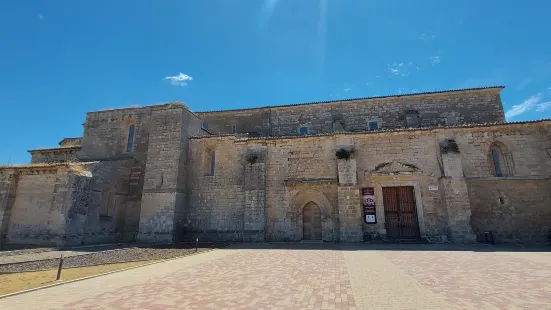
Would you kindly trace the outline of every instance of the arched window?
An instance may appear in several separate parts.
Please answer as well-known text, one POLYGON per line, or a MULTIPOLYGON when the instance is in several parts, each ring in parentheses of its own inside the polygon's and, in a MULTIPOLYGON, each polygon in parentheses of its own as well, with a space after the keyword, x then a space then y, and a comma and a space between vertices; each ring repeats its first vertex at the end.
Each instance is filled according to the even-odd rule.
POLYGON ((129 127, 128 138, 127 143, 126 152, 132 152, 133 150, 134 139, 135 129, 135 125, 133 124, 132 123, 129 127))
POLYGON ((499 142, 493 142, 489 149, 488 157, 490 165, 490 171, 493 176, 499 177, 512 176, 514 173, 514 168, 513 159, 507 148, 503 143, 499 142))
POLYGON ((504 176, 503 175, 501 168, 501 157, 498 150, 494 147, 491 150, 491 152, 493 163, 494 168, 495 176, 500 177, 504 176))

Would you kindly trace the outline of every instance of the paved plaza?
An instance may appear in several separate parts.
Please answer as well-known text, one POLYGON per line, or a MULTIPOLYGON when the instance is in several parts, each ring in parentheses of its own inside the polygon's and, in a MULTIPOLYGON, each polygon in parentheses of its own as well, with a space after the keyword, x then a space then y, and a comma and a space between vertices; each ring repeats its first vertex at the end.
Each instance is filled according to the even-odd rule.
POLYGON ((0 300, 0 309, 244 309, 551 309, 551 253, 548 248, 527 248, 478 245, 463 246, 451 245, 372 245, 244 244, 125 271, 12 296, 0 300))

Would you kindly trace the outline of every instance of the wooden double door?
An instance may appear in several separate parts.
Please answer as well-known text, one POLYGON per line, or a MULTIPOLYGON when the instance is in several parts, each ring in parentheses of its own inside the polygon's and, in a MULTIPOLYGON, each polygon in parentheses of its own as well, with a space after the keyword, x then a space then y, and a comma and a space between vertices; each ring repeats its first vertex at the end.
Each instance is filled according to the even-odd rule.
POLYGON ((394 239, 416 239, 420 238, 419 228, 414 193, 414 188, 410 186, 404 186, 400 187, 382 187, 385 218, 385 226, 387 233, 387 237, 394 239))
POLYGON ((321 212, 319 206, 313 202, 309 202, 304 206, 303 211, 303 240, 322 240, 321 212))

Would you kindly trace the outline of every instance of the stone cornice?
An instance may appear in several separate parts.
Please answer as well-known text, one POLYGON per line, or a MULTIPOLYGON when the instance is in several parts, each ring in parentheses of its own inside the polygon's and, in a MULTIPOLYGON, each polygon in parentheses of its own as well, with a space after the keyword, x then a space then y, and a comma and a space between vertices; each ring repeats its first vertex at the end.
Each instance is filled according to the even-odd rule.
POLYGON ((32 149, 27 151, 32 154, 32 153, 51 152, 58 152, 56 153, 65 152, 76 151, 80 150, 81 147, 79 146, 72 146, 68 147, 62 147, 50 148, 32 149))

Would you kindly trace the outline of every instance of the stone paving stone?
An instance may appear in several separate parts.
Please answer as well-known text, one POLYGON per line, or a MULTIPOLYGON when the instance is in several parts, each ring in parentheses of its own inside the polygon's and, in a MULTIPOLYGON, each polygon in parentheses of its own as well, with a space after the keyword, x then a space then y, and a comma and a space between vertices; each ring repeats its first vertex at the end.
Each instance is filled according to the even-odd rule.
POLYGON ((467 309, 551 309, 551 253, 511 252, 441 251, 385 251, 381 254, 428 290, 441 296, 449 303, 467 309))
POLYGON ((456 309, 453 305, 445 301, 442 297, 419 284, 415 279, 393 264, 384 256, 378 251, 359 250, 347 251, 344 253, 348 270, 349 270, 354 295, 359 309, 456 309))
POLYGON ((263 244, 247 247, 223 249, 113 274, 0 299, 0 309, 241 309, 551 309, 551 252, 496 252, 465 250, 450 251, 451 246, 442 246, 447 251, 438 251, 438 246, 399 246, 376 247, 368 245, 321 245, 317 248, 299 245, 277 246, 263 244))

